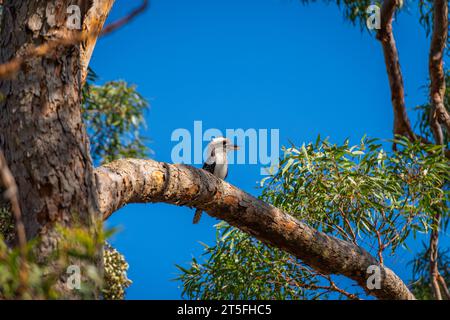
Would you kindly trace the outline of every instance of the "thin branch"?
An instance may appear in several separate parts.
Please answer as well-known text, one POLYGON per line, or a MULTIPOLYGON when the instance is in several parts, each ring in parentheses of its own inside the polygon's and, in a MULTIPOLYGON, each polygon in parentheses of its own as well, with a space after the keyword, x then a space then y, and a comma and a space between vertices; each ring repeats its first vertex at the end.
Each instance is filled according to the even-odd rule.
POLYGON ((302 283, 300 285, 296 280, 292 279, 298 287, 305 287, 310 286, 310 289, 315 290, 320 289, 337 292, 345 296, 351 300, 361 300, 358 296, 347 291, 337 286, 335 282, 332 280, 330 275, 325 275, 316 271, 310 269, 305 267, 304 265, 297 263, 297 261, 291 257, 289 260, 300 269, 305 271, 305 272, 313 274, 315 277, 319 276, 325 279, 329 282, 330 286, 320 286, 312 284, 310 285, 302 283))
POLYGON ((185 165, 174 165, 151 160, 121 159, 95 169, 97 184, 97 197, 100 211, 106 219, 118 209, 129 203, 156 203, 161 202, 200 209, 211 216, 225 221, 265 243, 281 249, 300 259, 306 264, 323 274, 340 274, 356 281, 367 293, 382 299, 414 299, 413 295, 399 277, 386 267, 378 264, 377 260, 364 249, 352 243, 327 235, 312 228, 284 212, 217 178, 206 171, 185 165), (381 289, 368 290, 367 281, 371 275, 367 273, 368 266, 379 266, 381 289))
POLYGON ((105 26, 101 33, 101 36, 105 36, 129 23, 131 21, 137 16, 144 12, 150 5, 150 1, 148 0, 143 0, 141 5, 132 11, 126 16, 105 26))
MULTIPOLYGON (((351 236, 351 241, 355 244, 357 244, 357 238, 355 233, 345 212, 341 205, 339 203, 339 212, 340 212, 344 222, 351 236)), ((350 236, 348 236, 349 237, 350 239, 350 236)))
MULTIPOLYGON (((414 141, 418 140, 425 144, 431 144, 433 143, 424 138, 416 135, 413 130, 406 110, 403 79, 399 61, 399 57, 393 32, 392 22, 397 8, 402 1, 400 0, 384 0, 381 11, 381 21, 380 28, 377 33, 377 39, 381 42, 383 50, 386 68, 389 80, 391 94, 391 98, 394 114, 394 134, 407 137, 410 141, 414 141)), ((441 121, 447 123, 450 119, 444 107, 444 111, 439 113, 441 121)), ((450 150, 446 149, 444 151, 446 157, 450 160, 450 150)), ((396 149, 395 143, 393 148, 396 149)))
MULTIPOLYGON (((442 296, 440 291, 438 279, 440 274, 438 268, 438 251, 439 229, 439 223, 438 225, 434 225, 433 229, 431 233, 430 242, 430 271, 429 269, 430 275, 430 280, 432 288, 433 294, 436 300, 442 300, 442 296)), ((435 222, 438 223, 440 222, 440 214, 438 214, 435 219, 435 222)))
POLYGON ((14 76, 24 66, 26 62, 34 58, 47 56, 55 51, 58 47, 63 46, 71 46, 79 43, 88 39, 91 35, 81 32, 74 31, 69 33, 69 36, 60 38, 55 40, 48 41, 41 45, 32 47, 26 51, 23 55, 17 56, 5 63, 0 65, 0 79, 5 78, 10 78, 14 76))
MULTIPOLYGON (((447 0, 434 0, 433 25, 433 32, 431 41, 429 58, 430 90, 431 107, 430 112, 430 126, 432 130, 436 144, 440 145, 444 145, 443 124, 450 133, 450 117, 445 107, 444 103, 446 87, 445 78, 445 73, 443 63, 443 58, 446 45, 448 30, 448 9, 447 0)), ((434 220, 434 227, 431 232, 430 243, 430 278, 434 296, 438 300, 442 300, 442 294, 439 285, 438 252, 439 228, 441 220, 441 216, 438 212, 434 220)))
POLYGON ((20 255, 19 276, 20 284, 18 290, 19 294, 24 293, 27 287, 28 272, 27 271, 27 242, 25 228, 22 218, 18 197, 18 189, 14 178, 7 165, 6 161, 2 152, 0 150, 0 187, 4 187, 4 197, 10 204, 11 211, 14 217, 16 236, 16 240, 19 246, 20 255))
POLYGON ((394 111, 394 133, 400 135, 408 137, 411 140, 415 140, 416 138, 411 126, 406 109, 404 95, 404 88, 398 53, 392 29, 392 23, 395 12, 399 4, 400 0, 384 0, 381 11, 381 25, 376 37, 382 44, 386 67, 390 85, 391 93, 391 99, 394 111))
POLYGON ((439 274, 438 277, 439 285, 440 283, 441 287, 443 290, 447 300, 450 300, 450 292, 443 276, 439 274))
POLYGON ((380 232, 377 229, 376 231, 377 238, 378 244, 378 257, 380 264, 384 264, 383 257, 383 255, 382 254, 385 248, 385 247, 382 241, 380 232))
POLYGON ((337 286, 335 282, 331 279, 331 276, 327 275, 322 275, 323 277, 327 279, 330 285, 331 290, 339 293, 345 296, 351 300, 361 300, 357 296, 351 293, 350 293, 343 289, 337 286))
POLYGON ((446 87, 445 78, 445 73, 443 63, 443 58, 445 51, 448 29, 448 11, 447 0, 434 0, 433 25, 433 31, 430 49, 429 57, 430 91, 431 106, 430 123, 436 144, 442 145, 444 142, 443 133, 441 125, 445 126, 448 132, 450 132, 450 117, 445 107, 444 103, 446 87))
POLYGON ((98 0, 92 2, 92 5, 87 12, 83 22, 82 32, 72 31, 68 37, 62 37, 59 39, 48 41, 43 44, 29 49, 23 55, 15 57, 8 62, 0 65, 0 78, 11 78, 22 68, 24 64, 32 58, 46 56, 52 53, 61 45, 68 46, 82 43, 80 56, 82 85, 86 81, 88 70, 88 66, 92 56, 99 35, 106 35, 116 30, 132 20, 149 6, 149 0, 144 1, 137 9, 133 10, 130 14, 107 26, 103 29, 104 24, 115 1, 116 0, 98 0))
POLYGON ((311 290, 325 290, 325 292, 329 292, 331 291, 339 293, 344 296, 348 298, 350 300, 361 300, 359 297, 340 288, 331 280, 328 281, 330 281, 330 285, 329 286, 325 286, 313 284, 309 284, 297 282, 296 280, 287 278, 286 281, 291 281, 294 285, 299 287, 304 288, 311 290))

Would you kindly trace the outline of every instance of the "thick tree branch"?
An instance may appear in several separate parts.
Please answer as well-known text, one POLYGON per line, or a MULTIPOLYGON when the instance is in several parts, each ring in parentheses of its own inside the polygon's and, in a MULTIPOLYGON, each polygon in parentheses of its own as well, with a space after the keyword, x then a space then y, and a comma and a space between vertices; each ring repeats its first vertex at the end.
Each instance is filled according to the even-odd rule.
POLYGON ((116 210, 129 203, 152 203, 163 202, 176 205, 193 207, 203 210, 213 217, 221 219, 264 242, 282 249, 301 259, 312 268, 324 274, 341 274, 353 279, 370 294, 382 299, 414 299, 414 297, 402 281, 389 269, 381 265, 381 289, 369 290, 366 285, 368 277, 367 268, 372 265, 378 265, 377 260, 361 247, 317 231, 282 211, 252 196, 200 169, 184 165, 174 165, 151 160, 123 159, 95 169, 98 189, 97 195, 100 209, 106 219, 116 210))
POLYGON ((84 84, 86 80, 88 72, 88 66, 94 50, 98 37, 101 33, 104 24, 115 1, 116 0, 94 0, 92 4, 87 13, 83 23, 83 31, 88 34, 92 34, 93 36, 87 39, 83 44, 81 52, 81 61, 82 71, 81 69, 82 84, 84 84))
POLYGON ((392 23, 396 8, 399 5, 398 0, 384 0, 381 11, 381 25, 376 37, 382 44, 385 61, 391 92, 391 97, 394 113, 394 133, 396 134, 405 136, 412 140, 416 139, 415 135, 413 132, 406 110, 404 95, 404 88, 398 53, 392 29, 392 23))

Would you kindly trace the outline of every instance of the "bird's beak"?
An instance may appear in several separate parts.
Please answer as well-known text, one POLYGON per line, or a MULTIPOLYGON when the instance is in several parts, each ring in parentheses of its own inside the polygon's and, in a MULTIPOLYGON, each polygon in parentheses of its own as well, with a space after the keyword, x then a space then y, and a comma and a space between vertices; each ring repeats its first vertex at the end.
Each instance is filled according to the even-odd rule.
POLYGON ((239 150, 239 146, 237 145, 233 145, 232 148, 232 150, 239 150))

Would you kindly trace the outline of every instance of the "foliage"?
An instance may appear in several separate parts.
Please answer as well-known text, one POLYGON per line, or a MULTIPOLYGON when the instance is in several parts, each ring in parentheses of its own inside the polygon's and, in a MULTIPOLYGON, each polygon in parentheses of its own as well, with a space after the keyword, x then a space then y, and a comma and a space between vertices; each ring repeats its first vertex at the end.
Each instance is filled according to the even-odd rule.
POLYGON ((315 144, 304 145, 300 148, 292 147, 285 150, 285 155, 280 164, 281 168, 265 186, 263 193, 264 199, 306 221, 320 230, 351 241, 363 237, 367 240, 379 232, 382 239, 389 242, 393 249, 404 243, 410 232, 427 232, 431 226, 433 216, 440 211, 444 217, 448 213, 449 192, 440 188, 449 178, 449 165, 439 146, 421 146, 416 143, 411 143, 405 138, 400 138, 394 142, 404 147, 399 152, 388 154, 376 140, 363 139, 358 146, 349 147, 347 140, 341 147, 325 141, 321 142, 319 138, 315 144))
POLYGON ((91 153, 95 162, 110 162, 118 158, 129 157, 143 158, 147 156, 149 149, 144 143, 146 139, 141 135, 140 130, 144 129, 146 125, 144 115, 145 111, 148 107, 146 100, 136 91, 136 87, 123 81, 111 81, 101 86, 90 83, 98 77, 91 71, 89 74, 89 81, 83 92, 83 117, 89 134, 91 145, 91 153))
POLYGON ((69 266, 82 265, 85 269, 81 270, 81 277, 80 288, 74 288, 70 292, 70 297, 86 299, 94 298, 95 287, 101 286, 101 277, 96 265, 98 247, 103 244, 108 234, 94 229, 75 226, 68 227, 56 226, 56 236, 58 240, 58 247, 53 251, 51 256, 43 263, 39 254, 40 239, 29 241, 26 248, 26 261, 21 260, 20 251, 18 247, 12 249, 7 246, 0 234, 0 299, 57 299, 66 297, 67 293, 61 290, 61 285, 65 284, 70 274, 68 270, 69 266), (21 273, 26 275, 22 282, 21 273))
POLYGON ((420 24, 424 27, 427 35, 429 35, 431 30, 432 25, 433 13, 433 1, 431 0, 419 0, 418 4, 420 16, 419 20, 420 24))
POLYGON ((102 292, 103 298, 107 300, 121 300, 125 298, 125 289, 129 287, 132 283, 127 276, 128 264, 125 259, 126 258, 110 245, 106 244, 104 247, 104 284, 102 292))
MULTIPOLYGON (((418 232, 425 233, 434 227, 432 218, 438 212, 448 217, 449 192, 441 187, 450 176, 449 164, 438 146, 421 146, 402 138, 395 141, 402 148, 397 152, 386 152, 377 140, 364 138, 358 145, 350 147, 348 141, 340 146, 318 138, 316 142, 298 147, 285 148, 278 172, 262 182, 262 199, 306 222, 321 231, 360 245, 380 257, 387 248, 392 254, 400 246, 406 247, 410 234, 414 239, 418 232)), ((181 269, 179 280, 183 281, 184 292, 188 298, 242 298, 246 299, 269 298, 289 299, 296 297, 295 290, 300 291, 300 297, 310 297, 312 293, 289 287, 290 283, 285 281, 289 289, 269 294, 273 289, 274 268, 280 270, 290 278, 289 274, 300 271, 291 269, 292 258, 245 236, 235 229, 229 229, 225 241, 218 237, 214 247, 207 247, 205 262, 200 263, 193 258, 190 269, 181 269), (251 244, 243 248, 243 238, 251 244), (249 281, 253 277, 259 281, 249 281), (251 256, 251 262, 245 263, 251 256), (239 292, 236 288, 245 289, 239 292)), ((299 282, 307 281, 311 285, 303 287, 316 291, 314 277, 310 272, 293 277, 299 282)), ((220 232, 223 227, 219 224, 217 228, 220 232)))
MULTIPOLYGON (((15 229, 14 220, 9 210, 9 207, 3 207, 0 201, 0 233, 4 238, 6 242, 10 242, 15 236, 15 229)), ((0 194, 2 192, 1 188, 0 190, 0 194)))
POLYGON ((35 253, 39 245, 34 241, 29 242, 27 249, 28 254, 27 261, 27 267, 29 275, 29 282, 26 290, 22 296, 17 295, 20 281, 19 270, 20 257, 18 248, 9 249, 5 243, 11 243, 15 235, 14 223, 10 212, 3 207, 0 211, 0 298, 7 299, 17 298, 32 299, 54 299, 62 297, 54 288, 63 272, 74 258, 89 263, 87 268, 88 280, 82 282, 83 286, 77 293, 78 298, 92 298, 93 288, 91 284, 95 279, 95 286, 102 288, 102 299, 112 300, 125 299, 125 289, 129 287, 131 283, 127 276, 128 265, 123 255, 104 241, 113 231, 104 233, 88 232, 84 228, 78 227, 63 228, 57 225, 58 237, 61 238, 58 249, 48 262, 43 263, 37 259, 35 253), (104 269, 101 273, 95 266, 96 253, 98 249, 98 243, 104 243, 103 254, 103 261, 104 269), (103 279, 99 278, 103 272, 103 279))
POLYGON ((183 282, 183 295, 191 299, 265 299, 301 299, 314 298, 301 287, 315 285, 316 281, 312 276, 311 272, 298 261, 280 249, 268 247, 247 234, 229 226, 223 222, 217 224, 216 244, 212 247, 205 245, 205 251, 203 255, 207 260, 203 265, 193 258, 190 268, 186 269, 177 265, 182 274, 176 279, 183 282))
MULTIPOLYGON (((367 28, 366 21, 369 15, 365 12, 370 5, 375 4, 381 7, 381 1, 363 0, 326 0, 323 2, 330 3, 334 3, 343 11, 344 17, 347 21, 349 21, 354 25, 359 25, 362 30, 367 28)), ((300 0, 301 3, 305 4, 313 2, 317 2, 317 0, 300 0)))

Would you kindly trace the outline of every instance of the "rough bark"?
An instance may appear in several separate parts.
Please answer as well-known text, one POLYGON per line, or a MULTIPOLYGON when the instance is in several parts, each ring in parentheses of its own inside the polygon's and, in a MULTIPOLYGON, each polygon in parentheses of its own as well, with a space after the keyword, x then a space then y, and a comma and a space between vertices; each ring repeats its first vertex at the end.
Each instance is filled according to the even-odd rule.
MULTIPOLYGON (((54 222, 69 224, 74 221, 90 223, 97 211, 97 204, 95 196, 95 183, 87 136, 81 117, 81 84, 80 45, 59 46, 50 57, 35 57, 27 61, 13 80, 0 81, 0 91, 4 99, 0 103, 0 146, 4 151, 5 157, 18 185, 23 218, 28 239, 39 233, 43 235, 46 244, 42 248, 44 256, 52 250, 55 244, 48 232, 54 222)), ((66 28, 67 9, 70 4, 79 4, 83 17, 89 1, 35 1, 7 0, 4 4, 4 13, 0 42, 0 62, 2 63, 22 54, 30 48, 48 41, 66 37, 71 31, 66 28), (49 3, 55 4, 55 19, 50 23, 46 16, 46 10, 49 3)))
POLYGON ((362 248, 348 242, 329 236, 314 229, 299 221, 288 214, 248 194, 202 170, 184 165, 175 165, 149 160, 128 159, 116 161, 95 170, 98 188, 99 207, 106 220, 114 211, 129 203, 152 203, 161 202, 192 207, 203 210, 213 217, 221 219, 264 242, 282 249, 301 259, 310 266, 324 274, 340 274, 354 280, 370 294, 382 299, 414 299, 414 297, 402 281, 389 268, 379 265, 382 274, 381 289, 369 290, 366 285, 368 277, 367 268, 372 265, 378 265, 377 260, 362 248))

